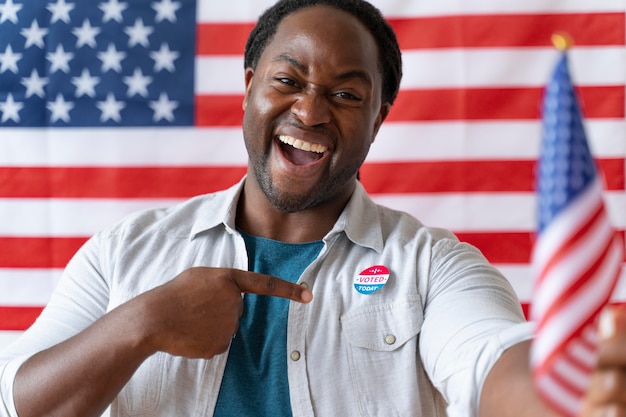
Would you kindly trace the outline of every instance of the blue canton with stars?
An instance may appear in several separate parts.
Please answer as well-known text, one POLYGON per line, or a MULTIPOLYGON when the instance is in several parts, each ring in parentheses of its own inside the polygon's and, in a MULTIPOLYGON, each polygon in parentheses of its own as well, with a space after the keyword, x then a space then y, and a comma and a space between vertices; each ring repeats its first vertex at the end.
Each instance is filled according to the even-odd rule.
POLYGON ((194 120, 194 90, 193 85, 195 53, 195 1, 183 0, 122 0, 82 1, 0 0, 0 59, 0 126, 16 126, 31 127, 192 125, 194 120))
POLYGON ((567 55, 563 53, 546 90, 543 112, 543 137, 538 179, 539 203, 539 231, 541 232, 552 219, 591 184, 596 176, 596 168, 587 141, 582 121, 582 116, 568 69, 567 55))

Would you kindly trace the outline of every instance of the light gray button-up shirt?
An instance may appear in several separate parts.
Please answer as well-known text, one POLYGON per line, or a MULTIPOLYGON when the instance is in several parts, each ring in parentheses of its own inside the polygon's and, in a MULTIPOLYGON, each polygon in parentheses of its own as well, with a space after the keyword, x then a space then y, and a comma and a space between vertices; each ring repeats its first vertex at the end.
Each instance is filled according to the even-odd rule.
MULTIPOLYGON (((331 231, 324 238, 324 248, 299 279, 315 293, 311 304, 290 303, 287 346, 290 398, 294 416, 446 416, 477 416, 480 391, 488 371, 506 347, 530 337, 532 331, 508 282, 474 247, 458 241, 452 233, 441 229, 429 228, 407 214, 376 205, 358 183, 351 200, 331 231), (365 269, 382 264, 389 270, 389 278, 382 288, 372 293, 358 292, 354 282, 365 269)), ((17 369, 32 354, 70 337, 110 310, 141 293, 163 283, 192 266, 248 268, 246 247, 235 227, 236 205, 243 181, 223 192, 195 197, 172 208, 151 210, 132 215, 118 224, 94 235, 71 260, 52 299, 36 323, 0 355, 0 416, 15 416, 12 386, 17 369)), ((212 416, 228 353, 206 360, 188 359, 158 352, 143 363, 111 406, 111 416, 212 416)))

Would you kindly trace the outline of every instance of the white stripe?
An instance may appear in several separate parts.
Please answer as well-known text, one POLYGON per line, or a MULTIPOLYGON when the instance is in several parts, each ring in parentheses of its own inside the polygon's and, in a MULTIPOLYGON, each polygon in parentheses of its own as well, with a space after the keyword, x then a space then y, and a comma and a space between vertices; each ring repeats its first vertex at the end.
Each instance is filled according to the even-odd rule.
POLYGON ((573 395, 557 382, 552 379, 549 375, 544 375, 536 381, 538 389, 547 397, 551 398, 555 402, 559 404, 568 413, 567 416, 576 416, 581 406, 581 399, 580 399, 573 395))
MULTIPOLYGON (((0 166, 31 166, 247 166, 247 156, 240 127, 224 128, 160 128, 134 128, 62 129, 0 128, 0 166)), ((539 121, 495 122, 412 123, 388 122, 383 124, 366 162, 426 161, 441 160, 519 160, 538 159, 541 136, 541 125, 539 121)), ((587 134, 592 152, 596 158, 623 158, 626 153, 626 141, 624 135, 626 124, 625 120, 591 120, 586 122, 587 134)))
MULTIPOLYGON (((603 299, 612 285, 613 274, 612 269, 622 264, 623 254, 613 245, 599 270, 589 282, 585 283, 584 287, 565 305, 547 320, 536 336, 533 346, 534 353, 533 358, 534 363, 543 362, 550 354, 556 350, 558 345, 568 338, 576 327, 585 320, 590 317, 592 312, 599 306, 599 302, 603 299)), ((538 300, 534 297, 532 317, 536 317, 535 313, 540 307, 536 309, 538 300)))
MULTIPOLYGON (((399 195, 385 194, 371 195, 376 202, 389 207, 407 212, 417 218, 427 226, 447 228, 457 232, 509 232, 534 233, 535 227, 534 217, 536 200, 534 193, 442 193, 438 194, 405 194, 399 195)), ((181 199, 58 199, 0 198, 0 218, 12 220, 0 222, 0 236, 8 236, 39 237, 88 236, 120 219, 129 213, 150 208, 168 206, 183 200, 181 199)), ((614 227, 620 230, 626 229, 626 219, 620 209, 626 206, 626 195, 622 192, 608 192, 606 196, 606 204, 615 214, 613 221, 614 227)))
POLYGON ((52 269, 20 269, 0 268, 0 305, 5 306, 27 306, 34 307, 46 305, 61 276, 62 270, 52 269))
POLYGON ((123 200, 101 199, 0 199, 0 218, 12 220, 0 222, 0 236, 44 237, 49 236, 58 237, 89 236, 99 230, 116 222, 129 213, 149 208, 168 206, 181 200, 123 200))
POLYGON ((559 375, 562 378, 570 383, 579 390, 585 392, 589 384, 590 376, 588 373, 582 371, 578 368, 572 365, 568 360, 563 358, 559 358, 554 365, 555 374, 559 375))
POLYGON ((23 332, 19 331, 0 331, 0 350, 1 350, 19 337, 23 332))
MULTIPOLYGON (((574 242, 563 258, 546 270, 546 265, 537 265, 539 272, 545 274, 534 300, 534 308, 538 317, 543 316, 546 312, 561 296, 564 289, 568 288, 579 279, 580 275, 589 269, 593 263, 599 259, 608 242, 612 241, 613 231, 605 218, 596 220, 585 237, 574 242)), ((560 249, 564 245, 561 240, 555 249, 560 249)), ((588 304, 593 307, 596 303, 590 299, 588 304)))
MULTIPOLYGON (((534 277, 532 274, 532 267, 528 264, 494 264, 503 274, 512 285, 521 302, 528 303, 532 300, 532 296, 534 288, 534 277)), ((622 264, 621 272, 618 281, 618 285, 615 290, 611 299, 612 302, 621 303, 626 302, 626 267, 622 264)))
MULTIPOLYGON (((620 0, 552 0, 548 3, 544 0, 522 0, 504 1, 482 0, 465 1, 453 0, 425 1, 405 0, 374 0, 370 2, 380 9, 382 13, 389 17, 400 16, 480 14, 538 13, 579 12, 607 12, 624 10, 624 3, 620 0)), ((198 20, 202 22, 219 22, 223 21, 238 22, 254 22, 264 10, 275 2, 274 0, 237 0, 237 7, 233 7, 232 3, 223 1, 202 0, 197 2, 197 12, 198 20)))
POLYGON ((598 198, 600 191, 600 183, 596 178, 577 198, 573 200, 556 216, 551 220, 550 224, 546 225, 535 245, 532 262, 538 274, 544 270, 546 264, 552 260, 555 250, 559 250, 563 242, 569 239, 576 230, 580 228, 580 220, 589 218, 598 208, 602 203, 598 198))
MULTIPOLYGON (((401 89, 464 88, 487 87, 491 88, 506 87, 543 87, 548 81, 558 59, 558 51, 554 48, 517 48, 513 49, 483 48, 465 49, 454 48, 438 50, 403 50, 403 77, 401 89)), ((626 80, 626 62, 623 58, 623 48, 609 46, 603 47, 574 47, 569 53, 572 78, 577 86, 602 86, 623 85, 626 80)), ((243 56, 201 56, 196 59, 195 68, 195 92, 202 95, 218 94, 242 95, 244 90, 243 56)))
MULTIPOLYGON (((578 340, 573 340, 568 347, 569 354, 585 367, 591 369, 597 364, 597 358, 595 348, 590 350, 590 346, 578 340)), ((598 332, 595 320, 594 324, 587 326, 583 332, 583 339, 587 339, 588 333, 595 334, 598 332)), ((594 337, 594 341, 587 341, 592 346, 597 347, 597 344, 593 342, 598 340, 594 337)))

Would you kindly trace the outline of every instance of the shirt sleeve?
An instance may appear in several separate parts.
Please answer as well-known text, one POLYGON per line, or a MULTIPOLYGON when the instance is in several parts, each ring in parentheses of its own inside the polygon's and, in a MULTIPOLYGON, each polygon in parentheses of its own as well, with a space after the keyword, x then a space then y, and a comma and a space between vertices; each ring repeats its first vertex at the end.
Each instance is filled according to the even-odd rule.
POLYGON ((434 243, 431 259, 429 287, 427 293, 423 325, 420 337, 420 351, 426 371, 437 389, 441 392, 448 404, 448 417, 469 416, 478 416, 478 405, 483 384, 489 371, 504 351, 515 344, 532 337, 532 325, 526 322, 518 299, 512 287, 503 275, 485 259, 477 248, 452 238, 445 238, 434 243))
POLYGON ((0 351, 0 417, 17 417, 13 399, 13 384, 18 369, 26 360, 36 353, 59 343, 82 331, 106 312, 108 304, 108 286, 101 273, 99 264, 100 236, 96 235, 89 240, 76 254, 68 264, 49 302, 33 325, 12 343, 0 351))

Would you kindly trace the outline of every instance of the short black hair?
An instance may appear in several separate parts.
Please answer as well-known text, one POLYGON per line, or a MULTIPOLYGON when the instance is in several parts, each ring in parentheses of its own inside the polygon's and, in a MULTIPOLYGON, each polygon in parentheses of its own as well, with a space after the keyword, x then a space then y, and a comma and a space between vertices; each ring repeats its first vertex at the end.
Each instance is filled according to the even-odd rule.
POLYGON ((280 23, 285 17, 303 8, 318 5, 327 5, 345 11, 358 19, 370 32, 373 36, 377 45, 379 60, 378 65, 383 78, 381 98, 383 103, 387 102, 393 104, 398 94, 402 73, 402 64, 400 48, 394 31, 377 8, 364 0, 280 0, 262 14, 249 36, 246 44, 244 58, 244 68, 250 68, 255 69, 262 53, 275 34, 280 23))

